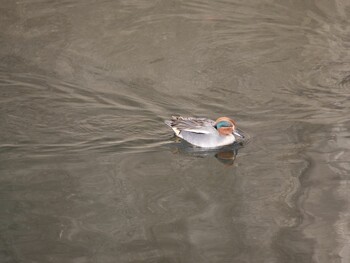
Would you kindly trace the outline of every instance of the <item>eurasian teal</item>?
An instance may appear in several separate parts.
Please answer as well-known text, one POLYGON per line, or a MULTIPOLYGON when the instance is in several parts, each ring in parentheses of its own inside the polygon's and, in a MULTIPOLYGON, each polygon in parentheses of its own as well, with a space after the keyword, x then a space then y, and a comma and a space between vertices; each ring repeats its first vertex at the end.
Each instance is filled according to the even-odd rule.
POLYGON ((241 133, 237 131, 235 121, 227 117, 221 117, 214 121, 206 118, 186 117, 176 116, 172 116, 171 120, 164 121, 174 131, 175 135, 196 146, 206 148, 214 148, 232 144, 237 141, 237 137, 243 139, 244 137, 241 133))

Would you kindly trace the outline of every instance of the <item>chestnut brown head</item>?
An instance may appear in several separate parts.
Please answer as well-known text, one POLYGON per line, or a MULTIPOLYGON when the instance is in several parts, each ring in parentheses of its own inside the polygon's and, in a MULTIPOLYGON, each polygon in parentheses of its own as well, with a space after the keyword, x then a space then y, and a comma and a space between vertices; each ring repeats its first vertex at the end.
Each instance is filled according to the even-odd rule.
POLYGON ((218 130, 219 134, 225 136, 232 134, 234 134, 233 133, 235 129, 235 121, 227 117, 221 117, 216 120, 215 125, 214 127, 218 130))

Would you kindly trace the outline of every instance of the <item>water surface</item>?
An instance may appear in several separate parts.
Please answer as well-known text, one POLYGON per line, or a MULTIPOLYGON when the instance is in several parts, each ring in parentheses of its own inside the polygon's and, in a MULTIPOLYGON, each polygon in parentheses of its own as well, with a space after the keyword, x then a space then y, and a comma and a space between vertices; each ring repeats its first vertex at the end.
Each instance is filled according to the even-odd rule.
POLYGON ((0 1, 0 262, 260 262, 350 262, 350 208, 349 204, 350 154, 350 4, 346 1, 218 1, 200 0, 176 1, 108 0, 104 1, 80 0, 52 1, 46 0, 0 1), (198 152, 177 142, 163 121, 175 114, 216 118, 223 115, 234 118, 242 129, 250 134, 250 142, 239 150, 235 159, 231 152, 198 152))

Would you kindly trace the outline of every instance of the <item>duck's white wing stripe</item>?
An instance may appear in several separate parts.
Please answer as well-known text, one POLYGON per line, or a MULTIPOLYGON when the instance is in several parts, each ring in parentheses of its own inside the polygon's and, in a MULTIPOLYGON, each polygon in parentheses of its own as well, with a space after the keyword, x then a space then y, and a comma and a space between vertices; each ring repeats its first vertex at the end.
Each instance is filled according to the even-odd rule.
POLYGON ((181 130, 183 131, 190 132, 200 134, 209 134, 214 132, 212 131, 207 130, 209 129, 205 129, 205 127, 201 128, 199 128, 185 129, 181 130))

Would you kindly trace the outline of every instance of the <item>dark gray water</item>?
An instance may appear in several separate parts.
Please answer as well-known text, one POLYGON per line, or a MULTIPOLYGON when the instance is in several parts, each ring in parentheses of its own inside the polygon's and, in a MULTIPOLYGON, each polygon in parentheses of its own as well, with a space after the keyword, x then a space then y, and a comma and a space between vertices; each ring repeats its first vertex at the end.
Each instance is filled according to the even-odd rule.
POLYGON ((350 2, 345 0, 286 1, 136 0, 69 0, 61 1, 39 0, 0 1, 0 262, 99 262, 103 263, 114 262, 267 262, 350 262, 350 111, 350 2), (162 123, 173 114, 214 118, 221 116, 231 116, 251 137, 249 144, 240 149, 234 161, 232 152, 197 152, 174 141, 171 130, 162 123))

